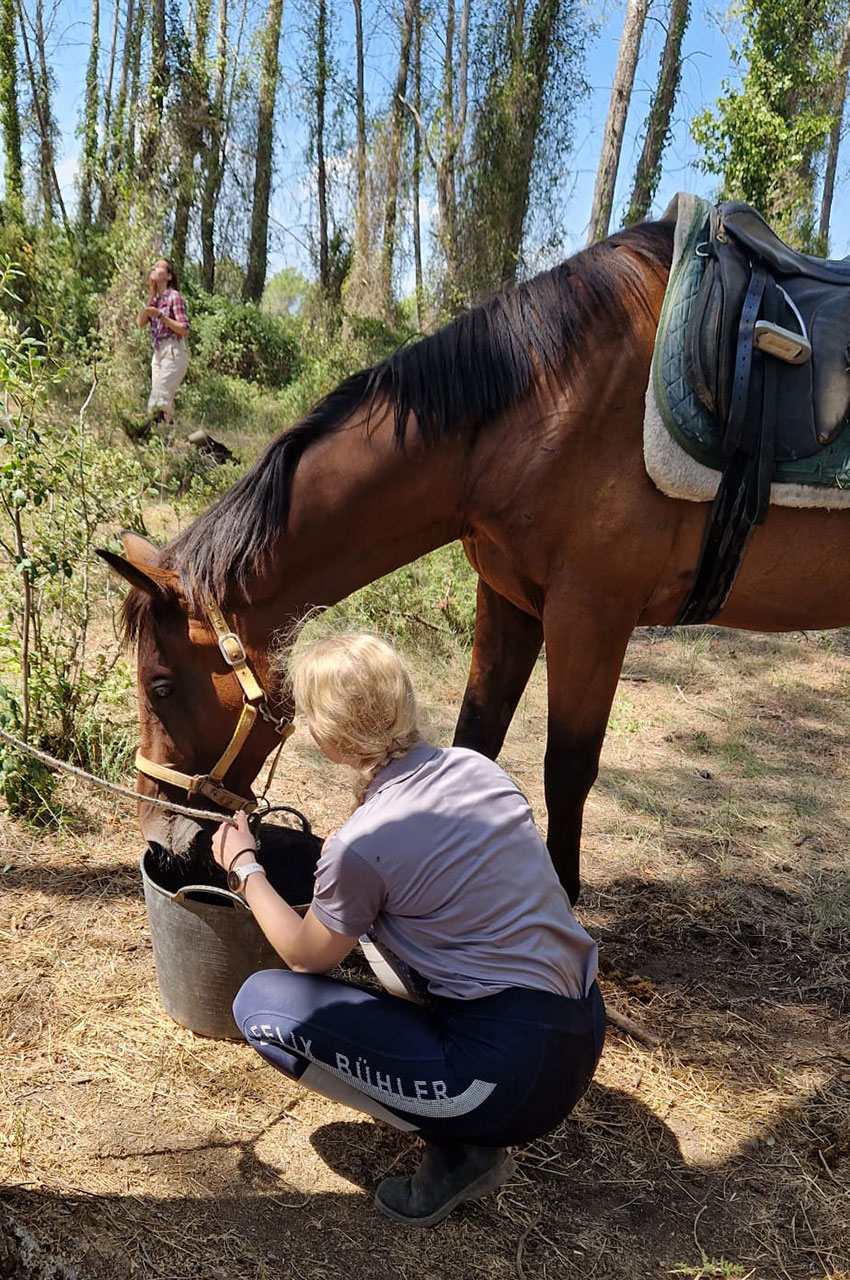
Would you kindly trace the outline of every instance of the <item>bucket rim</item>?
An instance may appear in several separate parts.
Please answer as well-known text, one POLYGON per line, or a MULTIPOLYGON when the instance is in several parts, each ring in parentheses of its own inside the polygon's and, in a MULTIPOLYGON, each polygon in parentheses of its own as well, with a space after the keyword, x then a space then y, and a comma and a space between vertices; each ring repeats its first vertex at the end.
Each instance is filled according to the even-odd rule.
POLYGON ((248 915, 254 915, 248 903, 239 895, 227 889, 209 884, 192 884, 181 886, 176 891, 171 891, 158 884, 149 874, 145 866, 145 859, 152 851, 148 844, 142 852, 139 865, 144 887, 150 886, 152 890, 180 906, 186 906, 184 900, 190 893, 201 893, 219 897, 232 904, 237 905, 248 915))

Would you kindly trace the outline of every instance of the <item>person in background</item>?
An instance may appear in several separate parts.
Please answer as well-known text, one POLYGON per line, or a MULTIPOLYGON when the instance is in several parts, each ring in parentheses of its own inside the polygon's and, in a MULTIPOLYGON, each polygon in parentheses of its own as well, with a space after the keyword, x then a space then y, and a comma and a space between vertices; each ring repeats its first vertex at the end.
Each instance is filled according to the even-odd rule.
POLYGON ((322 846, 312 904, 303 918, 276 894, 256 860, 256 846, 244 814, 216 830, 212 849, 233 890, 241 893, 289 970, 261 971, 249 977, 234 999, 234 1016, 247 1041, 274 1067, 301 1085, 424 1138, 424 1155, 413 1177, 386 1177, 377 1188, 375 1204, 385 1215, 409 1226, 437 1224, 463 1201, 490 1193, 510 1177, 515 1167, 507 1147, 533 1140, 560 1124, 587 1089, 602 1051, 606 1015, 597 983, 597 945, 576 921, 524 796, 497 764, 470 749, 435 747, 420 735, 411 678, 397 652, 372 635, 341 635, 305 648, 290 663, 295 705, 327 759, 358 771, 357 809, 322 846), (386 990, 375 992, 325 976, 359 941, 386 990))
POLYGON ((189 324, 184 300, 178 289, 177 280, 173 264, 163 257, 154 263, 148 275, 149 295, 147 304, 141 308, 136 318, 136 325, 141 328, 149 324, 152 338, 151 390, 148 402, 148 418, 137 427, 135 434, 139 439, 149 434, 152 426, 158 422, 172 423, 175 393, 185 377, 189 362, 188 338, 189 324))

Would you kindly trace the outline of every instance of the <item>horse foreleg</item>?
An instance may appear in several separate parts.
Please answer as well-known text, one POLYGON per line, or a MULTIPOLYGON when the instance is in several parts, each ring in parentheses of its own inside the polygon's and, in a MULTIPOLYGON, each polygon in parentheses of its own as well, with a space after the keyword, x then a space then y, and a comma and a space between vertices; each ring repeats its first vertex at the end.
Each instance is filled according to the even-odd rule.
POLYGON ((523 612, 479 579, 472 659, 467 685, 454 736, 455 745, 470 747, 494 759, 502 747, 507 730, 540 651, 543 640, 543 627, 538 619, 523 612))
POLYGON ((638 613, 624 615, 622 602, 609 602, 583 594, 579 600, 547 600, 544 622, 547 662, 549 719, 545 767, 545 792, 549 818, 547 842, 555 869, 572 903, 577 901, 580 889, 580 844, 584 803, 598 773, 598 764, 609 715, 628 641, 638 613))

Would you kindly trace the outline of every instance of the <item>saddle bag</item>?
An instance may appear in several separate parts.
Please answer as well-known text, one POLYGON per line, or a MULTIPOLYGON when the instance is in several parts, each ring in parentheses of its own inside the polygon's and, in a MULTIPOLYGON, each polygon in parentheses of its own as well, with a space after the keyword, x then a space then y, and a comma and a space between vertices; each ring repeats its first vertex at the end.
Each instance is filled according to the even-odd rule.
POLYGON ((753 529, 767 518, 772 478, 777 462, 807 458, 829 444, 850 420, 850 260, 829 261, 798 253, 783 243, 754 208, 741 202, 726 202, 713 209, 697 252, 706 259, 704 275, 685 327, 684 372, 699 399, 719 425, 726 462, 708 520, 694 584, 675 617, 676 623, 706 622, 724 605, 735 579, 753 529))

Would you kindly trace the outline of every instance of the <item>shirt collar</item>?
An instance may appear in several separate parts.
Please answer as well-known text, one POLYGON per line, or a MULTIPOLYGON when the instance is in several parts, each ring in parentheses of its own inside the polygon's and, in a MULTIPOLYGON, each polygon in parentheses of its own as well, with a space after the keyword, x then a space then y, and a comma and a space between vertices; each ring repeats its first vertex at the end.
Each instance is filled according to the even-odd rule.
POLYGON ((400 782, 413 774, 428 761, 436 757, 440 749, 425 740, 420 738, 404 755, 391 761, 376 774, 367 788, 365 800, 369 799, 387 786, 400 782))

